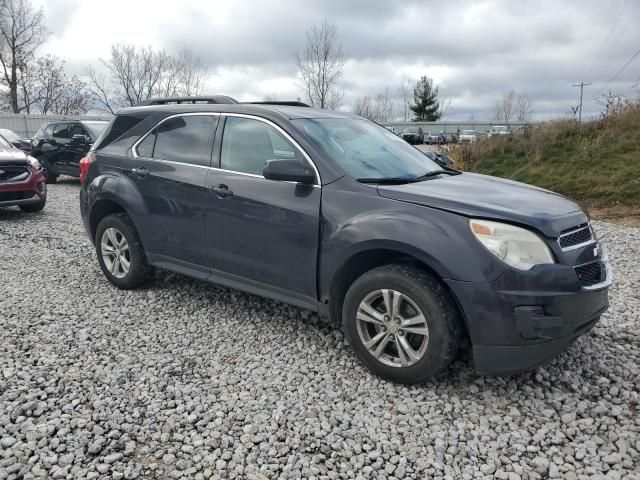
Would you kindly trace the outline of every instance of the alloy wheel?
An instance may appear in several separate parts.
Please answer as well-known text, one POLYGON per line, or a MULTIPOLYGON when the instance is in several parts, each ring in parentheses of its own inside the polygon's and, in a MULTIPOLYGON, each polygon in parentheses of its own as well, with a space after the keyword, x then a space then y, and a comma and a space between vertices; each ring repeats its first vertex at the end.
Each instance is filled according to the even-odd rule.
POLYGON ((357 315, 357 328, 360 339, 365 347, 371 355, 383 364, 395 367, 407 367, 415 364, 425 355, 429 340, 429 331, 427 321, 423 313, 413 300, 406 295, 395 290, 385 289, 380 289, 367 294, 359 305, 357 315))
POLYGON ((129 273, 131 265, 131 260, 129 246, 125 237, 117 228, 110 227, 103 232, 100 246, 102 258, 106 267, 110 274, 117 278, 123 278, 129 273))

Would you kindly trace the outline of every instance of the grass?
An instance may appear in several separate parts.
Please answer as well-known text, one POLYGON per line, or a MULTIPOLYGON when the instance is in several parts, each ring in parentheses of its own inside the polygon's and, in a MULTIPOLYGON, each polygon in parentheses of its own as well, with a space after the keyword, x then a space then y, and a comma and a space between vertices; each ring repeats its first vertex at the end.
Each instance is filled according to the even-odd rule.
POLYGON ((517 180, 552 190, 572 198, 581 203, 585 208, 594 209, 619 208, 640 213, 640 101, 628 104, 598 121, 580 124, 572 120, 559 120, 533 126, 523 132, 502 137, 495 137, 469 145, 456 145, 450 153, 460 169, 517 180))

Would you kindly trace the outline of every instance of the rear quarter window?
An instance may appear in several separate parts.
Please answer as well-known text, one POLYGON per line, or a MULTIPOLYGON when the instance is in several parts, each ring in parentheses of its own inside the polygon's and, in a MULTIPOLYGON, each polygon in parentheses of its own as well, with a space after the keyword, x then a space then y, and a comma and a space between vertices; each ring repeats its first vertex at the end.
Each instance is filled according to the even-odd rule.
POLYGON ((95 143, 95 150, 103 149, 123 136, 132 129, 146 119, 149 115, 117 115, 104 130, 95 143))

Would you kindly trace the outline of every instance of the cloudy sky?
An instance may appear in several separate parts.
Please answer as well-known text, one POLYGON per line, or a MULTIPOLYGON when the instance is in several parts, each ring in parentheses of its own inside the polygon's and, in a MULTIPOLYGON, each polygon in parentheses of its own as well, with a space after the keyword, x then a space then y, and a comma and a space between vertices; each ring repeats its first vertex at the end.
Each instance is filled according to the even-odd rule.
POLYGON ((35 0, 42 5, 52 34, 43 51, 64 58, 70 71, 81 73, 86 65, 98 65, 98 58, 108 58, 110 45, 121 41, 175 52, 185 45, 196 51, 209 66, 206 93, 226 94, 241 100, 261 99, 271 93, 282 99, 294 99, 302 94, 296 79, 295 55, 304 45, 306 29, 324 19, 336 25, 347 61, 343 85, 347 110, 358 96, 387 92, 395 97, 403 73, 413 78, 426 74, 434 78, 443 98, 451 100, 448 120, 489 119, 494 102, 510 89, 529 95, 536 120, 566 115, 570 106, 577 104, 579 91, 571 85, 582 80, 593 84, 585 88, 585 115, 595 114, 599 107, 592 97, 602 88, 630 96, 639 97, 640 55, 614 80, 608 83, 640 47, 640 0, 578 1, 490 1, 294 0, 234 1, 212 0, 174 0, 166 3, 156 0, 35 0))

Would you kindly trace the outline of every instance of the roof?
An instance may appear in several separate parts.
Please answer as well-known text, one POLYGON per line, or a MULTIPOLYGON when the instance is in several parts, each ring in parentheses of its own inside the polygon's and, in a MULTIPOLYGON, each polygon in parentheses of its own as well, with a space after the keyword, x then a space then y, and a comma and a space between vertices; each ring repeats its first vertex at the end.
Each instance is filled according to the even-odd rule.
POLYGON ((336 111, 285 105, 247 104, 203 104, 173 104, 127 107, 122 109, 117 112, 118 115, 132 115, 143 112, 148 113, 164 112, 168 114, 205 112, 235 113, 263 116, 278 116, 285 119, 308 118, 355 118, 357 117, 349 113, 336 111))

